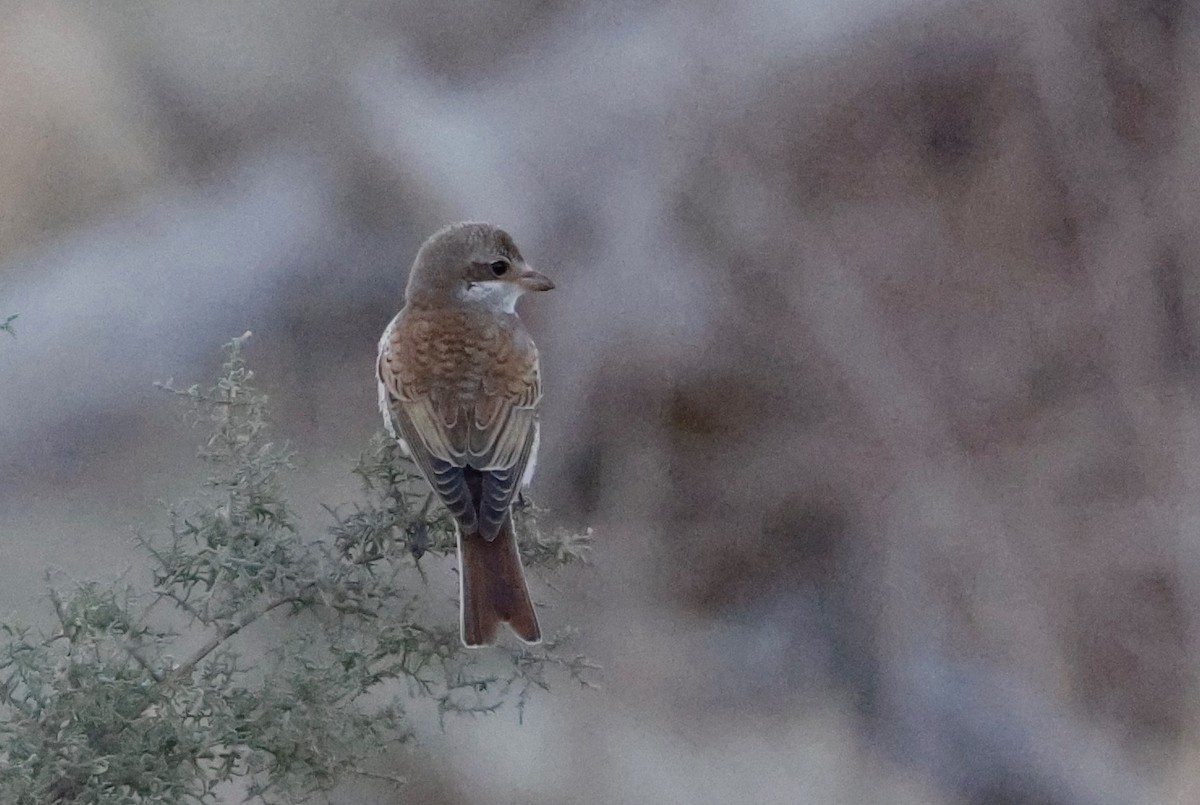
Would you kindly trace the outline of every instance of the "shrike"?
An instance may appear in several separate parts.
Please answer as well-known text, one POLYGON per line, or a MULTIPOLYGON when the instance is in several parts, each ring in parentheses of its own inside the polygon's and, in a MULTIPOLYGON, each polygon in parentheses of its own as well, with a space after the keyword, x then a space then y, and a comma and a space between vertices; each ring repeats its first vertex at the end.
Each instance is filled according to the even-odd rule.
POLYGON ((436 232, 419 249, 409 276, 404 307, 389 324, 380 339, 377 369, 380 407, 388 431, 397 439, 456 521, 460 574, 461 637, 467 647, 494 643, 500 622, 507 622, 518 637, 529 644, 541 641, 540 627, 527 588, 512 522, 511 506, 520 489, 531 481, 539 440, 538 406, 542 395, 537 348, 514 310, 523 292, 552 290, 553 282, 528 266, 508 233, 487 223, 458 223, 436 232))

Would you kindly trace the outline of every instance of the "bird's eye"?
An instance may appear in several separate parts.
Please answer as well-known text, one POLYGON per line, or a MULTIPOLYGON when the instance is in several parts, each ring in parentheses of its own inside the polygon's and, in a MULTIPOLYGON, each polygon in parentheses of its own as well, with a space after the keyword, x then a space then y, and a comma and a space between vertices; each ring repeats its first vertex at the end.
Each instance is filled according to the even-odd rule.
POLYGON ((497 277, 502 277, 508 272, 510 265, 508 261, 504 260, 498 260, 490 263, 489 267, 492 274, 497 277))

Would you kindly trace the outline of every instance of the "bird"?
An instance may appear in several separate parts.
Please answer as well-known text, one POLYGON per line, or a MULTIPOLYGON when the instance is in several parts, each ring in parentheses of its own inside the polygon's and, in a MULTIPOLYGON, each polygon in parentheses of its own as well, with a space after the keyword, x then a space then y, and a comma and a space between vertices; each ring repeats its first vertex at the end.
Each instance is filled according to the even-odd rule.
POLYGON ((403 307, 385 328, 379 343, 377 366, 379 404, 386 429, 416 465, 433 492, 451 514, 456 527, 459 567, 461 640, 468 648, 494 644, 502 621, 525 643, 539 643, 542 631, 527 587, 512 518, 512 503, 532 479, 540 440, 539 406, 543 394, 537 346, 516 313, 516 301, 527 292, 544 292, 556 287, 548 277, 530 268, 508 232, 488 223, 464 222, 449 225, 429 237, 417 251, 407 282, 403 307))

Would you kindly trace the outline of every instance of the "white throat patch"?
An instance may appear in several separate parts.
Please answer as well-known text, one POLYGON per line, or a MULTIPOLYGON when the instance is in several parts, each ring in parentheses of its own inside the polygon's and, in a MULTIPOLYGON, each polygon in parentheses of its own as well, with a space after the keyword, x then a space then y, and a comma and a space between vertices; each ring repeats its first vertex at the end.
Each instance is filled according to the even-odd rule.
POLYGON ((514 313, 516 301, 522 293, 524 289, 512 282, 497 280, 493 281, 482 281, 471 283, 463 293, 463 299, 468 302, 478 304, 488 309, 508 313, 514 313))

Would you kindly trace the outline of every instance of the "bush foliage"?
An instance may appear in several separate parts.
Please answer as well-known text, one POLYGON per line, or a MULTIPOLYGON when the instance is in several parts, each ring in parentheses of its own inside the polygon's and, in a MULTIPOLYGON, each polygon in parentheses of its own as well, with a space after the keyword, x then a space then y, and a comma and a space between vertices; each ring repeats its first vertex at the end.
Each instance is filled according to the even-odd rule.
MULTIPOLYGON (((529 696, 557 675, 586 685, 594 665, 567 650, 570 633, 552 636, 539 646, 475 651, 461 647, 457 622, 440 622, 429 616, 427 602, 438 593, 425 583, 421 557, 453 554, 456 540, 448 517, 431 509, 423 482, 392 442, 378 434, 354 471, 362 479, 362 499, 328 509, 333 521, 324 534, 306 534, 284 491, 291 454, 269 437, 267 397, 258 391, 241 351, 248 334, 230 342, 220 377, 211 388, 164 385, 207 432, 199 456, 209 473, 199 500, 173 508, 165 535, 140 539, 151 567, 144 585, 86 582, 50 592, 56 626, 48 633, 8 623, 0 647, 0 802, 13 805, 56 803, 215 803, 232 782, 255 802, 301 802, 354 774, 402 780, 380 769, 382 751, 415 738, 405 709, 418 700, 432 702, 440 715, 492 712, 509 704, 520 715, 529 696)), ((586 559, 590 535, 542 528, 537 508, 527 505, 518 512, 526 567, 543 570, 586 559)))

